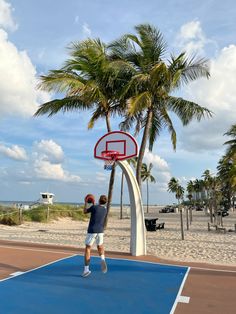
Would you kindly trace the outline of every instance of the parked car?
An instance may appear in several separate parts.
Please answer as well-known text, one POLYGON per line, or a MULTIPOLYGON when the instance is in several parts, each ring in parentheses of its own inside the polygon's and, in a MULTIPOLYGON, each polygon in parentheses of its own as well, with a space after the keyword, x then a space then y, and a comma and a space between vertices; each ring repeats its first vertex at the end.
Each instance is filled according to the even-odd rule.
POLYGON ((196 206, 195 210, 196 208, 196 211, 203 211, 204 208, 201 206, 196 206))
MULTIPOLYGON (((219 210, 218 212, 217 210, 217 215, 220 216, 225 217, 229 215, 228 211, 226 210, 219 210)), ((213 212, 213 217, 215 217, 214 213, 213 212)))
POLYGON ((173 207, 169 206, 167 206, 159 210, 160 213, 171 213, 175 211, 173 207))

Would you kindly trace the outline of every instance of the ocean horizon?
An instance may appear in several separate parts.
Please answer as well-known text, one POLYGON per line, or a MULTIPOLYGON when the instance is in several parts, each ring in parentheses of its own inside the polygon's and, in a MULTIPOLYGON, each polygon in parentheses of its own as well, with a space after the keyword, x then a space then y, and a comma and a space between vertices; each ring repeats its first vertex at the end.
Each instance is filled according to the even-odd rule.
MULTIPOLYGON (((5 206, 10 206, 18 204, 27 205, 32 205, 37 203, 37 201, 26 201, 22 200, 6 201, 0 200, 0 205, 5 206)), ((56 202, 55 200, 54 204, 59 204, 76 205, 82 205, 85 203, 81 202, 69 202, 65 201, 61 202, 56 202)), ((112 203, 111 206, 116 207, 120 207, 120 204, 118 203, 112 203)), ((166 205, 160 204, 149 204, 149 206, 164 206, 166 205)), ((130 206, 130 204, 124 204, 123 202, 123 206, 130 206)), ((144 208, 146 205, 147 204, 143 204, 144 208)))

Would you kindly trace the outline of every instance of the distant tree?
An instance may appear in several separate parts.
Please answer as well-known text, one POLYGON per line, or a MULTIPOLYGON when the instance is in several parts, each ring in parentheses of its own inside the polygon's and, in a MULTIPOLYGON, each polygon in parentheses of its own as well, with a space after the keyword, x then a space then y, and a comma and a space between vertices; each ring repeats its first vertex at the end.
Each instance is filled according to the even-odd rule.
POLYGON ((204 187, 206 191, 206 210, 210 209, 209 208, 209 199, 210 189, 211 181, 212 177, 209 169, 207 169, 207 171, 206 169, 202 175, 204 183, 204 187))
POLYGON ((235 124, 233 125, 232 125, 228 132, 227 131, 224 135, 230 136, 232 139, 228 141, 224 142, 226 143, 223 144, 228 146, 226 154, 228 157, 229 158, 236 158, 236 124, 235 124))
POLYGON ((181 232, 181 236, 183 241, 184 239, 183 220, 182 212, 182 208, 180 206, 180 200, 183 200, 184 194, 184 188, 180 185, 178 180, 176 178, 172 177, 169 182, 168 185, 168 192, 175 193, 175 196, 178 201, 178 207, 180 214, 181 232))

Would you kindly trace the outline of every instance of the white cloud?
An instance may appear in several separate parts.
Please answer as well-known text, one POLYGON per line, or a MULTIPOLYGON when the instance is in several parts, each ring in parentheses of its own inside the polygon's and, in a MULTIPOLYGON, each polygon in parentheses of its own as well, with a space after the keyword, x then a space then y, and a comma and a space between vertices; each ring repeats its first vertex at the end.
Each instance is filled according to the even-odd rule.
POLYGON ((169 181, 171 178, 171 174, 170 172, 168 163, 162 158, 156 154, 155 154, 151 152, 146 149, 144 158, 144 162, 148 164, 152 163, 153 164, 152 173, 156 181, 156 183, 151 185, 152 190, 165 191, 167 190, 167 185, 169 181))
POLYGON ((61 164, 53 164, 46 160, 40 160, 40 159, 35 161, 34 166, 34 170, 38 178, 50 180, 56 180, 66 182, 80 182, 81 178, 77 175, 73 175, 63 169, 61 164))
POLYGON ((39 142, 35 143, 35 148, 39 155, 40 153, 42 159, 42 154, 44 157, 44 159, 48 160, 52 163, 55 163, 62 162, 64 158, 64 154, 62 149, 60 145, 57 144, 57 143, 50 139, 51 140, 42 140, 39 142))
POLYGON ((180 28, 180 32, 177 36, 176 41, 177 46, 186 51, 186 53, 191 55, 197 52, 198 53, 203 53, 204 49, 204 47, 207 41, 203 32, 199 21, 192 21, 190 22, 185 24, 180 28))
POLYGON ((217 57, 211 60, 211 76, 209 80, 202 79, 195 82, 188 86, 186 90, 187 98, 188 98, 206 107, 214 112, 213 118, 205 120, 199 123, 194 122, 187 127, 183 129, 183 133, 181 139, 184 149, 191 151, 196 150, 200 152, 203 150, 221 150, 225 148, 221 145, 228 139, 222 135, 229 129, 232 124, 235 124, 236 110, 236 95, 235 91, 236 81, 236 45, 231 45, 222 49, 217 57))
POLYGON ((90 29, 88 24, 86 23, 84 23, 82 27, 83 31, 83 35, 86 37, 90 37, 92 32, 91 29, 90 29))
POLYGON ((75 183, 81 182, 81 178, 77 175, 74 175, 67 171, 63 169, 62 162, 64 159, 64 153, 61 146, 52 140, 42 140, 34 144, 33 149, 33 170, 37 178, 42 179, 50 180, 54 180, 66 182, 77 182, 75 183))
POLYGON ((7 30, 14 31, 16 30, 18 26, 13 19, 11 12, 13 10, 11 4, 3 0, 0 0, 0 27, 1 27, 7 30))
POLYGON ((152 163, 154 167, 157 167, 158 171, 160 171, 164 172, 169 169, 168 163, 162 158, 159 156, 155 154, 154 154, 146 149, 145 153, 145 157, 144 158, 145 162, 149 164, 152 163))
POLYGON ((25 148, 20 147, 17 145, 12 145, 11 147, 7 147, 5 146, 0 144, 0 153, 1 153, 6 156, 15 160, 23 161, 27 160, 27 155, 25 150, 23 149, 25 148))
POLYGON ((1 59, 0 68, 0 92, 1 96, 0 103, 0 115, 3 116, 9 115, 32 116, 37 109, 39 104, 48 101, 49 97, 48 93, 36 89, 37 82, 36 77, 36 70, 31 61, 26 51, 18 51, 17 47, 8 40, 8 35, 4 30, 0 29, 0 61, 1 59))

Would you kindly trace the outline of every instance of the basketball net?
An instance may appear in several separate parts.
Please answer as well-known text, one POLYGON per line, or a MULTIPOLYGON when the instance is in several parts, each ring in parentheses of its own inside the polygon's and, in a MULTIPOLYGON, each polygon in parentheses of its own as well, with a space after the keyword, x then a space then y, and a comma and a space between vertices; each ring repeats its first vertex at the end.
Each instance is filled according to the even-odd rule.
POLYGON ((105 162, 104 165, 104 169, 110 171, 112 170, 113 166, 116 161, 118 156, 119 156, 119 152, 115 151, 111 151, 113 150, 109 151, 103 151, 102 153, 103 157, 109 157, 109 159, 105 159, 104 162, 105 162))
POLYGON ((110 171, 111 171, 115 162, 115 160, 111 160, 113 159, 109 160, 105 160, 104 163, 105 161, 104 165, 104 169, 110 171))

